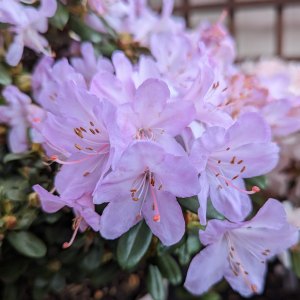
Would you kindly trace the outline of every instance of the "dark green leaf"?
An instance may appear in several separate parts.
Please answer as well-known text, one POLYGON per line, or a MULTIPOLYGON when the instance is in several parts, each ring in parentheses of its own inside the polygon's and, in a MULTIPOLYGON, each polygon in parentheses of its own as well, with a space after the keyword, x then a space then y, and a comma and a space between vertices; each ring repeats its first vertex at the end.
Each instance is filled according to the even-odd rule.
POLYGON ((81 21, 79 18, 71 17, 70 20, 70 26, 73 31, 78 35, 79 35, 82 40, 85 41, 90 41, 94 43, 99 43, 102 39, 101 34, 98 32, 92 29, 81 21))
POLYGON ((256 176, 258 177, 254 177, 252 178, 246 179, 246 184, 252 187, 253 186, 257 186, 262 189, 266 189, 267 187, 267 180, 266 176, 256 176))
POLYGON ((297 277, 300 278, 300 252, 296 251, 292 251, 294 252, 291 252, 292 258, 292 263, 293 269, 297 277))
POLYGON ((23 274, 23 273, 26 269, 28 265, 28 261, 24 259, 20 259, 16 258, 14 260, 10 260, 2 262, 0 268, 0 279, 7 283, 14 282, 17 278, 18 280, 19 276, 23 274))
POLYGON ((59 3, 58 2, 58 6, 57 10, 55 14, 50 20, 51 25, 61 30, 63 30, 69 19, 69 12, 65 6, 59 3))
POLYGON ((136 266, 140 261, 147 251, 151 242, 152 234, 145 222, 140 222, 132 228, 119 239, 117 249, 117 259, 121 267, 125 269, 130 269, 136 266))
POLYGON ((10 153, 6 155, 5 156, 3 160, 4 163, 6 163, 17 160, 20 160, 31 157, 33 154, 32 152, 28 151, 29 152, 17 153, 10 153))
POLYGON ((103 286, 115 279, 119 271, 119 269, 117 265, 112 263, 109 263, 105 265, 100 267, 94 272, 92 274, 90 277, 91 281, 93 285, 99 287, 99 286, 103 286))
POLYGON ((2 297, 4 297, 1 299, 10 300, 18 300, 17 286, 16 286, 12 284, 8 284, 10 285, 5 285, 3 291, 2 297))
POLYGON ((178 198, 178 200, 181 206, 190 211, 197 214, 199 206, 199 203, 197 197, 189 197, 187 198, 178 198))
POLYGON ((147 288, 149 292, 153 298, 153 300, 165 300, 166 298, 166 292, 163 283, 163 279, 161 274, 157 266, 151 265, 149 267, 147 278, 147 288))
POLYGON ((18 232, 10 232, 7 237, 8 240, 13 247, 20 253, 26 256, 34 258, 39 258, 45 256, 47 249, 45 245, 42 240, 41 240, 30 232, 22 231, 18 232))
POLYGON ((1 63, 0 65, 0 84, 4 86, 11 84, 12 80, 9 73, 6 69, 1 63))
POLYGON ((220 214, 213 206, 210 200, 209 200, 207 204, 207 218, 210 219, 216 219, 223 220, 225 219, 223 215, 220 214))
POLYGON ((89 251, 84 257, 80 264, 80 265, 84 270, 91 271, 97 269, 100 265, 103 252, 103 248, 101 247, 95 247, 89 250, 89 251))
POLYGON ((166 255, 158 257, 157 262, 158 260, 158 266, 163 276, 168 279, 171 284, 176 285, 180 284, 182 281, 182 274, 179 266, 176 261, 171 255, 167 254, 166 255))

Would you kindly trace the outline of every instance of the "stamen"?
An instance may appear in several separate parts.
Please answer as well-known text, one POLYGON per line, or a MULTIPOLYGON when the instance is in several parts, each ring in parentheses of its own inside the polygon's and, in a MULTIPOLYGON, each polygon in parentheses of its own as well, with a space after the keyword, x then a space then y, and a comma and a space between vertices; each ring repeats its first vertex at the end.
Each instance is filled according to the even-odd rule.
POLYGON ((241 160, 236 163, 239 164, 243 163, 243 160, 241 160))
POLYGON ((80 126, 81 131, 87 132, 85 128, 81 127, 80 126))
POLYGON ((92 134, 95 135, 96 134, 94 130, 90 128, 91 129, 89 129, 92 134))
POLYGON ((62 248, 65 249, 70 247, 73 243, 78 232, 78 230, 80 226, 80 224, 83 218, 81 217, 76 217, 73 222, 73 229, 74 231, 72 236, 69 242, 67 242, 63 243, 63 244, 62 248))
MULTIPOLYGON (((155 215, 153 217, 153 221, 156 222, 160 222, 160 215, 158 206, 157 201, 157 200, 154 189, 154 185, 150 184, 151 195, 152 195, 154 207, 155 215)), ((154 181, 153 177, 151 175, 150 183, 152 180, 154 181)))
POLYGON ((94 124, 91 120, 90 122, 90 125, 93 126, 94 126, 94 124))
POLYGON ((233 156, 232 160, 229 162, 232 164, 236 163, 235 162, 236 156, 233 156))
POLYGON ((75 148, 79 149, 77 150, 82 150, 83 148, 78 144, 73 145, 75 146, 75 148))
POLYGON ((241 170, 240 169, 240 173, 242 173, 246 170, 246 166, 243 166, 241 170))

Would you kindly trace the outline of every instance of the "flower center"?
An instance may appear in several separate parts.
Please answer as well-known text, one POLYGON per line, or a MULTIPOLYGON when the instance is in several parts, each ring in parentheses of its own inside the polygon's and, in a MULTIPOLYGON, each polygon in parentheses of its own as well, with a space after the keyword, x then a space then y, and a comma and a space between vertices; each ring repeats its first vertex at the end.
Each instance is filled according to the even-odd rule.
POLYGON ((134 181, 132 186, 130 190, 132 200, 135 201, 141 201, 140 209, 138 214, 137 217, 139 220, 142 216, 142 209, 146 199, 148 195, 149 190, 150 190, 151 198, 153 202, 153 213, 154 211, 153 221, 158 222, 160 221, 160 216, 157 198, 156 193, 156 188, 158 191, 162 189, 162 185, 161 181, 160 181, 156 175, 155 179, 154 174, 148 169, 150 168, 146 168, 143 174, 139 175, 134 181), (156 187, 156 179, 158 179, 160 184, 156 187))
MULTIPOLYGON (((228 162, 223 162, 219 159, 215 160, 217 159, 210 158, 208 166, 211 171, 215 176, 220 183, 217 187, 222 190, 224 182, 227 187, 230 187, 242 193, 250 194, 254 194, 260 191, 260 188, 257 186, 253 186, 250 191, 239 187, 234 184, 234 180, 238 179, 239 178, 243 178, 242 175, 245 171, 247 167, 246 166, 243 160, 238 158, 237 156, 233 156, 230 161, 229 164, 235 167, 239 166, 239 172, 238 172, 231 178, 227 178, 229 177, 225 176, 221 168, 222 164, 226 164, 226 168, 228 168, 228 162)), ((230 151, 230 147, 226 147, 226 151, 230 151)))
POLYGON ((160 135, 164 134, 165 130, 161 128, 139 128, 136 133, 135 135, 135 139, 140 140, 150 140, 154 141, 156 140, 158 135, 160 135))

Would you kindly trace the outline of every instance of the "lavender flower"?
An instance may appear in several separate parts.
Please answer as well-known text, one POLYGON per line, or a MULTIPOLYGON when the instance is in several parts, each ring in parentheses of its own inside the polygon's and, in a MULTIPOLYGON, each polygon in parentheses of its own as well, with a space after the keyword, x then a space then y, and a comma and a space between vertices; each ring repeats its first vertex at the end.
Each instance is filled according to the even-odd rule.
POLYGON ((227 221, 211 220, 208 224, 204 233, 200 232, 200 238, 203 244, 208 246, 194 257, 189 268, 185 283, 185 287, 191 292, 195 294, 201 294, 208 290, 213 284, 219 281, 224 277, 229 283, 233 289, 237 291, 242 295, 248 297, 255 293, 261 293, 263 289, 264 279, 266 268, 266 260, 295 244, 298 239, 298 230, 287 223, 284 209, 280 203, 273 199, 269 199, 252 220, 239 223, 231 223, 227 221))
POLYGON ((52 56, 47 40, 39 33, 45 33, 48 28, 47 18, 52 17, 55 13, 57 6, 56 0, 42 0, 39 9, 36 9, 32 7, 22 5, 18 0, 5 0, 0 3, 0 21, 12 25, 10 29, 14 34, 14 41, 10 46, 6 55, 6 59, 7 63, 13 66, 17 65, 21 59, 24 46, 25 46, 39 53, 41 53, 52 56))

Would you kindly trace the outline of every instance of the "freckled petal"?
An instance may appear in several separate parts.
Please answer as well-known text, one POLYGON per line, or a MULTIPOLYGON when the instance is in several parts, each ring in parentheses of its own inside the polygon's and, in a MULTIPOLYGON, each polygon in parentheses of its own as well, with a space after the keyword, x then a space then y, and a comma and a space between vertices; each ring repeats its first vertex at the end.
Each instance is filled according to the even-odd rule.
POLYGON ((111 239, 115 239, 122 235, 122 234, 126 232, 133 226, 139 222, 139 219, 137 218, 140 208, 140 201, 126 200, 125 198, 123 202, 113 202, 108 204, 103 213, 101 217, 100 226, 100 230, 101 234, 104 238, 111 239))
POLYGON ((252 144, 247 144, 229 151, 224 151, 217 157, 222 160, 222 168, 231 176, 239 175, 244 178, 248 178, 265 174, 272 170, 276 166, 278 162, 279 156, 279 147, 274 143, 256 143, 252 144), (231 164, 230 162, 235 155, 236 157, 235 164, 231 164), (243 160, 242 164, 237 164, 237 160, 243 160), (244 171, 242 168, 245 166, 244 171))
POLYGON ((143 213, 146 223, 150 227, 152 232, 161 240, 164 245, 168 246, 179 242, 183 235, 185 230, 185 223, 180 205, 178 203, 175 196, 174 196, 169 193, 160 191, 156 191, 157 202, 159 210, 160 218, 160 222, 153 221, 153 216, 156 214, 153 210, 153 200, 150 191, 148 191, 148 196, 143 207, 143 213))
POLYGON ((97 185, 94 194, 94 203, 99 204, 107 202, 118 202, 126 200, 131 200, 131 195, 130 190, 136 178, 136 176, 120 170, 117 170, 107 175, 102 181, 101 179, 97 185))
POLYGON ((157 184, 162 183, 162 189, 171 193, 179 197, 187 197, 192 196, 198 194, 199 190, 198 174, 195 168, 190 164, 189 160, 185 157, 180 157, 167 154, 166 153, 164 161, 161 164, 153 165, 152 169, 155 175, 157 184))
POLYGON ((50 193, 39 185, 34 185, 33 188, 34 190, 39 196, 43 210, 49 213, 53 213, 56 212, 68 204, 61 199, 61 198, 50 193))
POLYGON ((184 286, 193 294, 199 295, 205 292, 214 284, 221 280, 223 276, 225 269, 228 264, 227 259, 227 247, 224 241, 222 239, 214 244, 208 246, 197 255, 193 259, 189 267, 189 268, 184 286))
POLYGON ((240 227, 240 224, 236 223, 232 223, 226 220, 218 220, 214 219, 209 221, 205 229, 205 231, 200 231, 199 234, 202 244, 207 245, 215 243, 228 231, 240 227))
POLYGON ((234 260, 239 262, 242 269, 239 272, 238 276, 234 275, 233 271, 229 267, 225 272, 224 276, 234 290, 238 291, 242 295, 246 297, 254 294, 255 289, 259 295, 263 290, 266 268, 266 264, 261 262, 251 253, 244 248, 244 244, 239 246, 235 245, 234 260), (245 272, 249 273, 248 276, 245 272))

